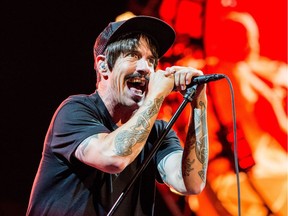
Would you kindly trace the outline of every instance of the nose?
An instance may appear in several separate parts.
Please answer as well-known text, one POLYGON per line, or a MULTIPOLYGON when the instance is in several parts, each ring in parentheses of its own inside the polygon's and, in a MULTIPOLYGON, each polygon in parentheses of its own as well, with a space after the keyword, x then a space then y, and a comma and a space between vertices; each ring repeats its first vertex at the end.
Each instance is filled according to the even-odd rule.
POLYGON ((137 69, 136 67, 137 72, 138 72, 145 76, 148 74, 150 74, 153 69, 153 65, 152 67, 150 63, 149 65, 149 61, 147 59, 143 58, 142 58, 138 60, 137 65, 137 69))

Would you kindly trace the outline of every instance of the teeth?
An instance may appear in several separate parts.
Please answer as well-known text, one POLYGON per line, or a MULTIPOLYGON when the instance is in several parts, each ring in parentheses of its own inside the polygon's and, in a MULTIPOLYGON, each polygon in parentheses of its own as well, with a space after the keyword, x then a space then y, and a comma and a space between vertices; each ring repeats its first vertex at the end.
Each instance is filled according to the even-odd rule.
POLYGON ((144 82, 146 81, 140 78, 132 78, 128 80, 130 81, 128 82, 132 83, 136 83, 142 85, 140 86, 144 86, 146 83, 144 82))

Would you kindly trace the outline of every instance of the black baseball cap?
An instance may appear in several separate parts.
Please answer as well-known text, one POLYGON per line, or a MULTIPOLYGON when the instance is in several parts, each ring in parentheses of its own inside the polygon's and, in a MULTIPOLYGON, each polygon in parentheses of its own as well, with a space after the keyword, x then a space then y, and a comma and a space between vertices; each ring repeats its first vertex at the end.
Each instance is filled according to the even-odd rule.
POLYGON ((94 53, 97 55, 104 54, 104 51, 108 44, 114 40, 119 36, 128 33, 137 32, 141 32, 147 34, 155 40, 158 46, 158 52, 159 58, 162 57, 173 44, 175 40, 175 31, 170 25, 158 18, 150 16, 139 15, 126 20, 115 22, 110 22, 106 28, 100 33, 95 42, 94 49, 94 53))

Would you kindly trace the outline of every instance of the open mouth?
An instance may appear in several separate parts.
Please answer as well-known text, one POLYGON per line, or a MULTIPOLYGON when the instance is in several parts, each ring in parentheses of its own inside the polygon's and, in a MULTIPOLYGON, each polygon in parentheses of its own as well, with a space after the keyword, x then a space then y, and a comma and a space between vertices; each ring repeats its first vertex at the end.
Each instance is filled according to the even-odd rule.
POLYGON ((132 91, 134 94, 139 95, 143 95, 146 89, 146 86, 147 82, 145 78, 144 77, 140 77, 136 76, 138 77, 131 77, 127 79, 127 85, 131 92, 132 91))

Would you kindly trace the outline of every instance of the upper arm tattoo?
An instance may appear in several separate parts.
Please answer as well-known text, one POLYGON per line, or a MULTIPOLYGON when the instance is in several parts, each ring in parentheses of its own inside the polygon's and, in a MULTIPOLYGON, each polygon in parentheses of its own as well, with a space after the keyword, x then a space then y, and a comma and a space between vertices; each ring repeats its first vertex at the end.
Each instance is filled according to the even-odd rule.
POLYGON ((82 141, 78 147, 77 148, 75 152, 75 154, 76 158, 77 158, 82 161, 85 155, 86 151, 85 151, 91 140, 91 139, 96 138, 98 138, 98 134, 94 134, 96 135, 93 135, 89 137, 82 141))
POLYGON ((154 100, 154 101, 147 104, 147 108, 143 112, 139 114, 135 125, 131 126, 129 130, 126 130, 119 132, 115 138, 115 146, 116 154, 120 156, 126 156, 132 154, 132 148, 135 144, 143 142, 148 136, 148 135, 150 131, 150 125, 149 121, 152 117, 158 113, 161 105, 164 99, 162 96, 161 98, 157 99, 154 100))

